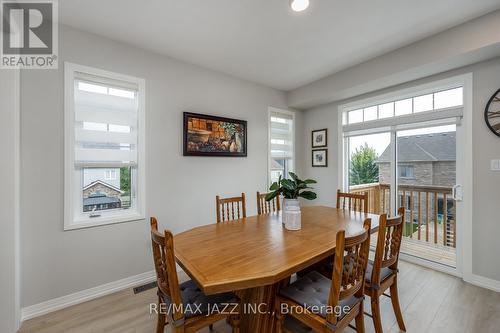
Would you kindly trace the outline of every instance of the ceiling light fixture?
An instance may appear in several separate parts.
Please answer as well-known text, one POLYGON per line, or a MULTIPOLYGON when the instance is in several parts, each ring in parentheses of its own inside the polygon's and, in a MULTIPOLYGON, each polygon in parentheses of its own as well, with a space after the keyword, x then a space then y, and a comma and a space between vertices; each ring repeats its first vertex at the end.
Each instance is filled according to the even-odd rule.
POLYGON ((293 11, 299 12, 303 11, 309 7, 309 0, 290 0, 290 5, 293 11))

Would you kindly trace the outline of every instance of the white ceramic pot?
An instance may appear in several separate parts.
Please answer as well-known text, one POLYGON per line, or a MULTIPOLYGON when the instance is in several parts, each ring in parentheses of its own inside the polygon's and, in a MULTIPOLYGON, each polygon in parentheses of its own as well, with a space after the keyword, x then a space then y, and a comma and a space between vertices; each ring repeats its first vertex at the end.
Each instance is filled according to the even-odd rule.
POLYGON ((286 229, 291 230, 301 230, 301 216, 300 203, 298 199, 284 199, 283 204, 282 221, 286 229))

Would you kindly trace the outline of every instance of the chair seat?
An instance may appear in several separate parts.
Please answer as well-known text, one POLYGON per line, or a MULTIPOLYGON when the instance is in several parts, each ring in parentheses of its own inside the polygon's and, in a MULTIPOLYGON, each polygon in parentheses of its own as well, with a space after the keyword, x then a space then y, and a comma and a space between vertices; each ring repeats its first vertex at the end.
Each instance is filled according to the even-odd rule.
MULTIPOLYGON (((293 301, 300 305, 304 306, 312 312, 325 318, 329 309, 328 300, 332 281, 315 271, 312 271, 307 274, 285 288, 280 290, 280 295, 293 301)), ((346 307, 352 308, 363 299, 353 296, 350 297, 339 302, 341 312, 337 318, 340 320, 347 314, 346 307)))
MULTIPOLYGON (((209 309, 223 311, 224 309, 224 304, 237 302, 238 298, 232 293, 224 293, 212 295, 205 295, 201 289, 196 284, 193 280, 189 280, 179 285, 183 305, 184 317, 189 318, 208 314, 209 309)), ((169 311, 168 305, 171 304, 169 296, 162 295, 164 301, 167 305, 167 311, 169 311)), ((228 307, 225 311, 230 311, 233 307, 228 307)))
MULTIPOLYGON (((371 281, 373 266, 373 261, 369 260, 365 276, 366 287, 370 287, 371 285, 371 281)), ((391 268, 385 267, 381 269, 380 276, 380 282, 381 282, 395 272, 391 268)))

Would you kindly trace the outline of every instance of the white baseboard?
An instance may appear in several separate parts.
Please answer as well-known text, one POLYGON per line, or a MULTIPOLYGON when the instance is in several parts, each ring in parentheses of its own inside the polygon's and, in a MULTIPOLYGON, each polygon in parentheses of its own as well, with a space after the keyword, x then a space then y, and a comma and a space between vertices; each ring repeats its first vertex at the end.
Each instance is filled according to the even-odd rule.
MULTIPOLYGON (((461 277, 461 273, 454 268, 439 264, 416 257, 402 253, 401 252, 400 258, 401 260, 426 267, 432 269, 458 277, 461 277)), ((500 293, 500 281, 484 277, 479 275, 473 274, 468 277, 464 273, 463 280, 466 282, 482 288, 488 289, 500 293)))
POLYGON ((473 274, 472 275, 468 281, 465 282, 467 282, 480 287, 494 291, 500 293, 500 281, 484 277, 479 275, 473 274))
POLYGON ((21 310, 21 322, 33 318, 74 305, 78 304, 120 291, 129 288, 152 282, 156 280, 156 275, 154 271, 147 272, 105 284, 85 290, 50 300, 23 308, 21 310))

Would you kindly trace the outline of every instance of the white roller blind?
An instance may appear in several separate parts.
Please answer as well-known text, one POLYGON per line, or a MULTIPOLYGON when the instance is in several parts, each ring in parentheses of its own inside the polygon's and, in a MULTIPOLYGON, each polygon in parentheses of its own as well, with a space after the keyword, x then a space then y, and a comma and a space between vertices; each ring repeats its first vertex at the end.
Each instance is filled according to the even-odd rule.
POLYGON ((76 73, 74 82, 75 156, 75 164, 80 167, 117 167, 137 164, 138 110, 138 88, 137 84, 81 73, 76 73))
POLYGON ((293 158, 293 117, 289 114, 277 112, 271 112, 271 130, 270 137, 271 141, 270 145, 272 158, 289 159, 293 158))

